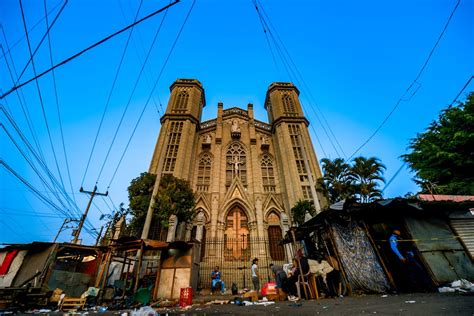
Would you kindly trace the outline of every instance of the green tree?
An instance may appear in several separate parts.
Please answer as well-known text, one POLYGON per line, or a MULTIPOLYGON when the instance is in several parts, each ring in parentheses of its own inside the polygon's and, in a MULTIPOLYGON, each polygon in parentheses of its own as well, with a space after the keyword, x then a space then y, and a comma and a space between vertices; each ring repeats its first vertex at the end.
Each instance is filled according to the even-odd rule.
POLYGON ((291 210, 292 218, 294 223, 298 224, 298 226, 303 224, 305 221, 305 217, 307 210, 312 216, 316 215, 316 211, 313 204, 309 201, 305 200, 299 200, 291 210))
POLYGON ((464 103, 460 103, 456 106, 451 106, 441 112, 437 121, 433 121, 424 132, 411 139, 409 147, 410 152, 401 157, 415 173, 415 180, 421 187, 422 193, 428 193, 427 185, 435 188, 435 192, 441 194, 468 195, 474 195, 474 92, 471 92, 464 103))
POLYGON ((135 236, 140 236, 145 220, 148 209, 150 203, 154 185, 156 179, 156 175, 146 172, 142 172, 140 176, 132 180, 128 188, 129 204, 130 211, 132 218, 127 228, 129 234, 135 236))
POLYGON ((347 198, 353 195, 353 191, 350 165, 345 162, 343 158, 337 158, 333 160, 325 158, 321 160, 321 162, 323 173, 323 177, 318 180, 318 191, 322 191, 329 199, 330 203, 334 203, 347 198))
POLYGON ((380 161, 378 158, 372 157, 368 158, 360 156, 353 159, 353 163, 350 169, 350 176, 352 180, 352 186, 354 194, 358 201, 364 203, 372 202, 374 200, 382 197, 382 193, 379 187, 379 183, 384 183, 383 173, 386 168, 380 161))
MULTIPOLYGON (((195 202, 193 192, 188 182, 170 175, 165 175, 160 179, 160 183, 153 207, 153 212, 152 223, 161 227, 167 227, 170 215, 176 215, 179 222, 190 222, 195 216, 194 210, 195 202)), ((128 189, 129 193, 129 201, 132 217, 129 227, 130 234, 136 236, 140 236, 142 231, 156 179, 156 175, 145 172, 138 177, 133 179, 128 189)))
POLYGON ((162 223, 168 224, 169 215, 176 215, 179 222, 191 222, 195 215, 194 209, 195 203, 194 194, 188 182, 182 179, 177 178, 168 174, 164 174, 161 179, 158 192, 155 201, 155 207, 162 223))

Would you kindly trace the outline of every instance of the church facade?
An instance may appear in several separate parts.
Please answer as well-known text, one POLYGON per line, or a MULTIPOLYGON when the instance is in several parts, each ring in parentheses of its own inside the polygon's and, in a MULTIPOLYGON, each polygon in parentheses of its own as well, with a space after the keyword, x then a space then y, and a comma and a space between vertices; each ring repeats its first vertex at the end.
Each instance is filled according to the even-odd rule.
POLYGON ((202 261, 209 263, 209 269, 216 263, 222 267, 229 267, 232 262, 246 262, 254 257, 275 261, 288 262, 292 254, 289 248, 284 248, 278 243, 292 224, 290 210, 298 200, 311 200, 318 212, 325 206, 326 200, 316 189, 316 180, 322 176, 308 130, 309 121, 305 118, 299 99, 299 90, 291 83, 275 82, 270 85, 266 94, 265 107, 268 114, 268 123, 254 119, 253 104, 248 104, 246 109, 235 107, 224 108, 222 103, 217 104, 217 118, 201 122, 201 114, 206 105, 204 88, 197 79, 179 79, 170 86, 171 93, 165 114, 161 119, 161 127, 149 171, 157 175, 157 182, 166 173, 189 181, 195 193, 197 214, 193 223, 176 223, 171 219, 168 235, 168 242, 181 235, 181 239, 202 241, 202 261))

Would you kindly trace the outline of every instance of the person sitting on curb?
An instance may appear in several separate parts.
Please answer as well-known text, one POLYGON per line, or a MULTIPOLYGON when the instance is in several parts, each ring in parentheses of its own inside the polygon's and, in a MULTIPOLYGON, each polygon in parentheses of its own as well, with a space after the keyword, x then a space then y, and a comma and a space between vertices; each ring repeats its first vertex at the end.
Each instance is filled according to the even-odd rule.
POLYGON ((221 278, 221 273, 219 270, 219 266, 216 266, 214 270, 211 273, 211 296, 216 289, 216 284, 217 286, 219 282, 221 285, 221 293, 224 294, 225 292, 225 286, 224 282, 221 278))

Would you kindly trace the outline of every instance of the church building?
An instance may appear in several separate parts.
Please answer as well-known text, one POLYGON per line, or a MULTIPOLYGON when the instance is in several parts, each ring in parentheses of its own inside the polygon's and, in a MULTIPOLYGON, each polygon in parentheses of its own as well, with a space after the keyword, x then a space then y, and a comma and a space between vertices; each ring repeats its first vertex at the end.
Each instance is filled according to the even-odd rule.
MULTIPOLYGON (((217 103, 217 118, 201 122, 201 115, 206 103, 203 85, 196 79, 178 79, 170 87, 171 93, 166 111, 161 120, 161 127, 151 163, 149 172, 157 175, 157 182, 165 174, 188 180, 195 193, 197 215, 192 223, 176 223, 171 219, 168 234, 168 242, 178 238, 186 240, 196 240, 201 242, 201 275, 207 275, 216 264, 222 268, 224 277, 233 273, 230 269, 246 269, 252 258, 259 258, 260 264, 266 265, 270 262, 288 262, 292 257, 291 249, 280 244, 282 238, 292 224, 290 210, 298 200, 310 200, 318 213, 327 203, 323 195, 316 191, 316 180, 321 177, 321 172, 308 130, 309 121, 305 118, 299 99, 299 90, 292 83, 276 82, 271 84, 266 93, 265 105, 268 115, 268 123, 254 119, 254 106, 249 103, 245 109, 238 107, 224 107, 223 103, 217 103)), ((239 283, 249 282, 249 276, 244 275, 239 283)))

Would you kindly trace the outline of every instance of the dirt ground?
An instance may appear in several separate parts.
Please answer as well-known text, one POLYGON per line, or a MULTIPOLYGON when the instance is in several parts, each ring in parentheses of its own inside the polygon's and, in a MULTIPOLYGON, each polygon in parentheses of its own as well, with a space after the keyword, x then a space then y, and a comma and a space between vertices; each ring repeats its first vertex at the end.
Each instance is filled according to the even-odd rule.
POLYGON ((454 293, 431 293, 427 294, 423 293, 410 294, 388 295, 385 297, 381 295, 368 295, 347 297, 343 298, 314 300, 310 301, 303 301, 296 304, 286 301, 267 306, 237 306, 232 304, 220 305, 194 305, 191 309, 185 310, 177 308, 169 309, 161 309, 157 311, 161 314, 182 315, 206 315, 210 314, 229 315, 369 315, 367 314, 395 315, 474 315, 474 296, 454 293))
MULTIPOLYGON (((474 295, 470 295, 458 293, 413 293, 415 294, 381 295, 367 295, 306 301, 296 303, 285 301, 266 306, 251 305, 247 306, 240 306, 233 304, 213 305, 206 305, 207 297, 196 297, 193 305, 186 308, 175 307, 169 308, 153 308, 160 315, 253 315, 331 315, 448 315, 454 315, 458 316, 467 315, 474 316, 474 295)), ((89 310, 77 312, 73 315, 97 315, 142 316, 151 315, 148 313, 138 313, 131 310, 113 311, 108 310, 103 312, 89 310)), ((45 312, 36 311, 27 313, 17 313, 13 315, 39 315, 62 316, 68 314, 60 312, 45 312)), ((215 299, 221 300, 225 297, 211 297, 215 299)), ((12 315, 12 313, 4 314, 0 311, 0 315, 12 315)), ((226 295, 227 301, 230 296, 226 295)))

